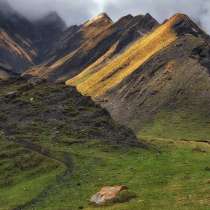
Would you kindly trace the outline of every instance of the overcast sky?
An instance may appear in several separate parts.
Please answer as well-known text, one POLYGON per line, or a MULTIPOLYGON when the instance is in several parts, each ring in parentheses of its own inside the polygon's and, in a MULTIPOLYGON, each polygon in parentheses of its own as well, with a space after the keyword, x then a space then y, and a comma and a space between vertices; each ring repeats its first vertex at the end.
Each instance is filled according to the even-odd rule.
POLYGON ((56 10, 65 20, 69 25, 74 24, 78 24, 83 22, 93 16, 101 12, 106 12, 115 20, 120 17, 129 13, 134 14, 142 14, 149 13, 153 16, 160 21, 162 21, 177 12, 186 13, 194 19, 199 20, 204 28, 206 28, 210 33, 210 0, 8 0, 13 7, 27 16, 31 18, 36 18, 40 17, 46 13, 50 11, 56 10))

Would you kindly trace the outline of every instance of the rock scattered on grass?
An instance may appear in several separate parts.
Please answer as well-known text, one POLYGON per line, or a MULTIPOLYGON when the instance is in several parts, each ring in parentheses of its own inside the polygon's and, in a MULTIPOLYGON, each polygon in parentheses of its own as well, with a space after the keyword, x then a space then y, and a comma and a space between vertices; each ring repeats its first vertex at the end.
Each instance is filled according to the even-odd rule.
POLYGON ((127 202, 131 199, 137 196, 135 194, 128 191, 128 187, 124 186, 106 186, 102 188, 101 189, 101 190, 91 197, 90 201, 92 205, 93 204, 99 206, 107 205, 116 203, 120 203, 127 202))

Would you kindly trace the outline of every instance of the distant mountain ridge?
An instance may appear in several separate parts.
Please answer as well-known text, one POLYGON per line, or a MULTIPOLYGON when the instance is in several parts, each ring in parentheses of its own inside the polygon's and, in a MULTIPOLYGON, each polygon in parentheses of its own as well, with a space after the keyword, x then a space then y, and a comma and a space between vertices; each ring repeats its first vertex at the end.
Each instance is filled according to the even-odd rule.
POLYGON ((43 60, 45 56, 46 51, 59 36, 66 27, 64 22, 54 11, 42 19, 32 22, 28 20, 12 8, 7 1, 1 1, 0 10, 0 31, 1 35, 0 46, 0 51, 1 55, 0 62, 10 67, 11 74, 21 73, 28 68, 33 65, 37 64, 43 60))

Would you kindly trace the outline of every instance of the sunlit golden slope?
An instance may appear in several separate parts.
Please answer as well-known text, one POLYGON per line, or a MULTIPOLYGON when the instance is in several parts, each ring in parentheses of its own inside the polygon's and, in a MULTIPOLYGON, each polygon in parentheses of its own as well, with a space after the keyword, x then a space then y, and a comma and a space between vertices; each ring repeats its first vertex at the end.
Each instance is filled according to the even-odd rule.
POLYGON ((73 86, 76 86, 87 80, 90 77, 108 63, 110 58, 115 50, 117 46, 117 44, 114 44, 107 52, 92 64, 85 69, 79 74, 76 76, 71 80, 67 81, 67 85, 69 81, 73 81, 73 86))
POLYGON ((188 21, 188 17, 181 14, 177 14, 171 18, 165 23, 160 26, 155 30, 137 41, 130 47, 124 52, 114 59, 109 62, 102 68, 95 71, 91 68, 86 69, 80 74, 72 79, 68 80, 65 84, 70 85, 77 86, 77 88, 82 94, 86 95, 90 95, 95 98, 104 94, 111 89, 117 85, 129 75, 139 68, 143 64, 150 58, 157 53, 163 49, 168 46, 178 38, 176 33, 174 30, 174 26, 178 23, 183 20, 188 21))

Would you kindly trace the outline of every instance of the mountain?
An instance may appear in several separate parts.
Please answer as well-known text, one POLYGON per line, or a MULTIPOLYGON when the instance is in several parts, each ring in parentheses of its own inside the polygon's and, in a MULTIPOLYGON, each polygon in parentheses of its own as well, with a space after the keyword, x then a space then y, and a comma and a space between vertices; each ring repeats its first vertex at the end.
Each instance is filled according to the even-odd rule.
MULTIPOLYGON (((19 37, 18 40, 15 38, 10 36, 4 29, 0 28, 0 51, 1 55, 0 60, 0 68, 2 72, 14 74, 19 74, 25 69, 32 65, 34 65, 33 60, 33 59, 36 54, 37 53, 33 50, 28 42, 19 37)), ((4 76, 1 78, 4 79, 4 76)))
MULTIPOLYGON (((122 53, 105 64, 99 67, 86 69, 80 74, 66 82, 66 84, 75 86, 82 94, 91 96, 97 102, 107 109, 116 120, 121 123, 129 126, 137 131, 142 130, 148 122, 152 128, 152 123, 155 124, 156 117, 161 122, 159 115, 161 112, 165 113, 163 121, 169 120, 172 114, 176 120, 176 113, 181 114, 183 118, 188 117, 204 122, 209 119, 209 101, 210 91, 209 71, 210 65, 209 53, 210 49, 209 44, 209 36, 204 32, 188 17, 182 14, 177 14, 155 29, 150 33, 139 39, 122 53)), ((184 120, 179 124, 182 128, 184 120)), ((204 124, 205 128, 209 124, 204 124)), ((208 132, 205 137, 208 138, 208 132)), ((168 122, 169 125, 173 122, 168 122)))
POLYGON ((25 18, 20 15, 5 1, 1 1, 0 6, 0 52, 1 56, 0 60, 1 78, 5 78, 9 77, 9 71, 13 75, 21 72, 25 69, 34 64, 33 60, 36 55, 36 53, 33 48, 30 42, 26 39, 25 35, 28 31, 33 33, 30 23, 25 18))
POLYGON ((144 16, 140 15, 135 17, 129 15, 122 18, 118 21, 114 23, 112 21, 108 16, 109 15, 103 13, 86 22, 80 26, 73 26, 66 30, 58 43, 55 44, 55 48, 51 52, 49 60, 42 65, 36 66, 24 73, 24 76, 35 76, 47 79, 53 81, 64 81, 72 77, 91 65, 97 62, 98 64, 104 62, 122 51, 131 43, 158 25, 158 22, 148 14, 144 16))
POLYGON ((15 11, 6 0, 1 0, 0 3, 0 10, 1 16, 3 13, 3 16, 7 16, 7 17, 15 14, 16 12, 15 11))
POLYGON ((0 0, 0 171, 0 209, 8 210, 29 209, 55 210, 66 209, 83 209, 94 210, 97 206, 92 206, 88 201, 101 188, 111 189, 118 184, 129 188, 129 192, 120 194, 114 202, 110 202, 107 208, 115 210, 144 209, 194 209, 199 210, 210 209, 209 194, 210 110, 210 37, 187 16, 182 14, 177 14, 160 24, 149 14, 135 16, 127 15, 115 22, 104 12, 80 25, 74 25, 67 28, 64 22, 54 11, 35 21, 29 20, 18 13, 6 2, 0 0))
POLYGON ((57 40, 60 35, 65 28, 65 24, 61 18, 54 12, 47 15, 47 16, 36 21, 30 21, 17 12, 5 1, 1 1, 0 10, 0 50, 1 56, 0 60, 1 66, 1 71, 5 75, 10 73, 12 77, 12 75, 16 74, 20 74, 29 67, 39 63, 43 60, 46 54, 47 49, 51 47, 52 43, 57 40), (4 69, 6 65, 8 68, 4 69))
POLYGON ((159 52, 168 46, 175 41, 176 41, 177 37, 175 32, 173 29, 174 25, 176 25, 181 17, 178 14, 164 24, 159 27, 155 30, 137 41, 129 48, 119 56, 109 62, 105 65, 94 71, 90 69, 84 75, 85 78, 83 82, 83 72, 78 76, 67 82, 67 83, 74 85, 74 81, 78 88, 81 92, 89 94, 95 97, 102 95, 115 86, 121 82, 128 76, 138 68, 151 57, 159 52), (81 77, 81 81, 78 82, 78 77, 82 76, 81 77))
POLYGON ((39 52, 39 54, 36 60, 36 63, 40 63, 47 59, 48 54, 50 50, 56 41, 59 40, 61 35, 66 28, 66 24, 65 23, 59 15, 55 12, 50 12, 50 13, 40 19, 33 22, 33 28, 34 26, 36 33, 35 31, 36 36, 35 37, 32 41, 34 44, 35 48, 37 48, 39 52))

